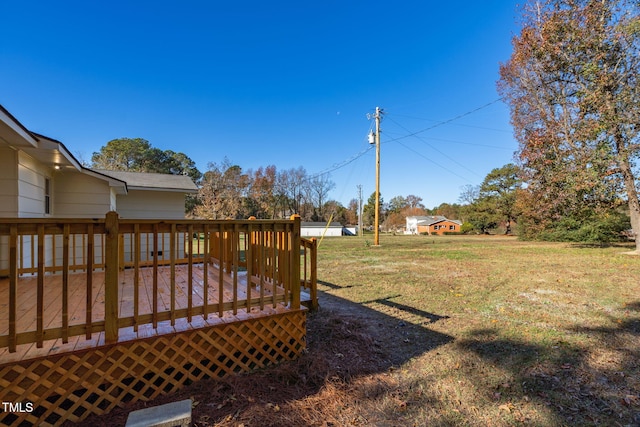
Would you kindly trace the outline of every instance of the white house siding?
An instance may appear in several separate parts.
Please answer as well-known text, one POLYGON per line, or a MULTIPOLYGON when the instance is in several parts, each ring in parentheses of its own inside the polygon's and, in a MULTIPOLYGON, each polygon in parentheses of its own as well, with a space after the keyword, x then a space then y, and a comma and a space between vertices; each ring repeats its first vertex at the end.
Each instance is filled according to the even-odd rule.
MULTIPOLYGON (((3 182, 2 194, 12 200, 7 200, 6 208, 3 200, 1 209, 3 217, 38 218, 46 217, 44 197, 45 177, 47 177, 47 168, 22 151, 14 151, 3 147, 1 155, 0 174, 4 179, 13 179, 11 183, 3 182)), ((23 265, 31 266, 36 264, 37 260, 31 260, 31 245, 37 245, 37 238, 29 236, 21 236, 18 246, 24 248, 18 253, 23 253, 23 265)), ((0 269, 8 269, 8 238, 4 237, 0 242, 0 269)), ((49 263, 53 261, 48 253, 45 262, 49 263)))
POLYGON ((7 147, 0 147, 0 217, 17 217, 18 208, 17 203, 17 194, 18 189, 17 184, 17 152, 7 147))
MULTIPOLYGON (((121 219, 185 219, 184 207, 186 194, 178 192, 129 190, 128 195, 117 197, 117 211, 121 219)), ((153 259, 154 248, 152 235, 143 233, 141 237, 141 245, 140 252, 142 261, 153 259)), ((165 233, 158 236, 158 255, 160 259, 169 259, 170 253, 170 235, 165 233)), ((131 236, 124 235, 125 251, 125 261, 133 261, 131 236)), ((185 257, 185 235, 179 235, 176 242, 177 246, 176 257, 185 257)), ((191 241, 188 236, 186 241, 191 241)))
POLYGON ((44 196, 45 178, 50 177, 49 172, 45 167, 24 152, 18 152, 18 195, 17 199, 18 207, 18 217, 25 218, 38 218, 45 217, 44 208, 45 203, 44 196))
POLYGON ((418 220, 416 216, 411 216, 406 218, 406 228, 405 233, 410 234, 417 234, 417 224, 418 220))
POLYGON ((178 192, 129 190, 128 195, 117 196, 117 210, 120 217, 128 219, 185 219, 185 213, 184 209, 185 203, 185 194, 178 192))
POLYGON ((75 172, 56 171, 54 175, 53 184, 54 189, 52 199, 55 217, 64 218, 104 218, 105 214, 114 208, 112 201, 112 192, 107 182, 81 173, 75 172))
MULTIPOLYGON (((16 151, 7 147, 0 147, 0 217, 17 217, 17 163, 16 159, 17 153, 16 151)), ((9 264, 8 261, 8 236, 2 236, 0 239, 0 269, 7 269, 9 264)))

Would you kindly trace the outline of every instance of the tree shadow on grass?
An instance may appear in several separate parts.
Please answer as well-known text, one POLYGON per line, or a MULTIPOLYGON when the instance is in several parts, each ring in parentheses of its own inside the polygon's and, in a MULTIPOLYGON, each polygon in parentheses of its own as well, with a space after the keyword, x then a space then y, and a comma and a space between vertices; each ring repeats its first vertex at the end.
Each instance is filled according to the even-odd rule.
MULTIPOLYGON (((489 364, 507 372, 511 380, 508 388, 501 389, 497 384, 493 389, 485 382, 487 388, 494 391, 498 403, 516 408, 519 403, 533 401, 552 411, 558 425, 609 425, 632 426, 640 425, 640 318, 632 318, 624 320, 610 319, 613 326, 595 328, 575 326, 566 329, 568 334, 588 334, 602 345, 595 346, 571 345, 563 341, 547 346, 533 344, 518 339, 501 337, 499 330, 487 329, 476 330, 471 338, 456 342, 457 346, 478 356, 489 364)), ((640 312, 640 301, 626 306, 640 312)), ((482 377, 475 378, 476 384, 482 384, 482 377)))
POLYGON ((219 379, 210 379, 199 381, 169 395, 159 397, 150 402, 137 402, 115 410, 105 416, 88 418, 82 425, 97 426, 124 425, 128 413, 134 410, 189 398, 197 402, 192 415, 194 425, 238 426, 238 424, 268 426, 332 425, 351 425, 356 421, 361 425, 374 424, 353 408, 352 395, 362 393, 362 399, 375 399, 380 395, 388 394, 393 386, 378 377, 368 377, 372 374, 384 374, 414 358, 452 341, 453 337, 427 328, 423 325, 447 317, 388 302, 387 298, 376 302, 393 305, 398 310, 411 310, 411 314, 429 322, 413 322, 338 297, 319 290, 320 308, 307 316, 307 350, 296 360, 252 372, 219 379))
POLYGON ((593 243, 585 242, 580 242, 570 243, 570 247, 586 249, 591 249, 614 248, 627 249, 631 251, 635 249, 635 243, 626 241, 619 241, 617 242, 591 242, 593 243))

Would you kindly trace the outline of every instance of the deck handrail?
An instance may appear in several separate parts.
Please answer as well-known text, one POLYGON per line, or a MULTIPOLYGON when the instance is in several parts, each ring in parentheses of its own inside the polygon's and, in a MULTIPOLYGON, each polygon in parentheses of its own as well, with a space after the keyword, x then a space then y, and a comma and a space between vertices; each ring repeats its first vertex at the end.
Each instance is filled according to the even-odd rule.
POLYGON ((17 345, 35 342, 40 348, 45 340, 60 338, 65 342, 72 336, 86 335, 88 340, 94 332, 105 332, 105 343, 117 342, 120 328, 148 324, 157 329, 159 322, 170 321, 172 327, 179 318, 186 318, 190 323, 194 316, 224 315, 228 310, 235 314, 241 309, 249 313, 254 306, 262 310, 267 306, 283 303, 294 309, 300 308, 300 286, 308 286, 315 295, 315 245, 300 237, 300 216, 287 220, 147 220, 121 219, 114 211, 99 219, 0 219, 0 275, 9 276, 9 290, 8 331, 0 333, 0 348, 7 347, 14 353, 17 345), (24 275, 34 275, 36 280, 35 327, 28 330, 18 330, 18 278, 24 275), (74 271, 84 271, 86 275, 86 317, 83 323, 71 323, 69 316, 69 275, 74 271), (63 301, 56 326, 45 326, 45 281, 54 276, 61 276, 63 301), (153 268, 151 312, 140 312, 138 290, 139 270, 146 266, 153 268), (119 296, 121 284, 119 279, 125 268, 133 271, 135 300, 133 313, 123 313, 119 296), (159 309, 158 270, 163 264, 170 269, 172 286, 169 309, 159 309), (93 296, 93 274, 96 270, 104 273, 104 317, 92 312, 93 296), (187 305, 181 308, 176 307, 175 267, 179 265, 187 265, 187 305), (193 301, 193 269, 195 264, 202 265, 204 282, 202 301, 193 301), (217 302, 210 302, 206 271, 218 268, 217 302), (244 274, 247 278, 246 290, 241 292, 238 285, 244 274), (307 250, 312 261, 311 276, 307 276, 307 250), (223 295, 224 285, 232 287, 231 298, 223 295), (303 251, 305 266, 301 274, 301 254, 299 248, 303 251))
POLYGON ((301 286, 304 288, 309 290, 310 296, 310 304, 309 308, 313 310, 317 310, 319 306, 318 302, 317 287, 317 258, 318 242, 316 238, 312 237, 311 239, 301 238, 301 246, 302 254, 301 265, 302 269, 301 286))

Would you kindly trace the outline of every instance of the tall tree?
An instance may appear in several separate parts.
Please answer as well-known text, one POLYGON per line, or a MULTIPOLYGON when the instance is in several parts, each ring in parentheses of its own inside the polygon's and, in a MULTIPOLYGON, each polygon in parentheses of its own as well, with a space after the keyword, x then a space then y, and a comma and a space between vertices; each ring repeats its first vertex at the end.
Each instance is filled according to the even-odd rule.
MULTIPOLYGON (((369 197, 366 204, 363 207, 363 225, 374 225, 375 213, 375 208, 376 192, 374 191, 369 197)), ((379 199, 380 207, 379 218, 381 223, 384 222, 384 202, 383 198, 381 194, 379 194, 379 199)))
MULTIPOLYGON (((147 140, 140 138, 121 138, 110 141, 97 152, 93 153, 90 168, 119 171, 159 173, 178 175, 187 175, 198 185, 202 176, 201 172, 197 169, 195 162, 184 153, 167 150, 163 151, 152 146, 147 140)), ((192 214, 199 201, 194 195, 188 194, 185 200, 185 211, 192 214)))
POLYGON ((179 175, 188 175, 196 184, 200 179, 202 175, 196 167, 195 162, 184 153, 167 150, 163 151, 152 146, 147 140, 140 138, 121 138, 110 141, 97 152, 93 152, 91 168, 118 171, 161 173, 179 175))
POLYGON ((209 170, 204 174, 198 196, 199 196, 200 203, 195 210, 196 215, 205 219, 233 219, 246 218, 247 216, 243 209, 243 205, 245 201, 246 193, 250 180, 249 176, 242 172, 242 167, 232 164, 226 157, 221 164, 209 163, 209 170))
POLYGON ((423 203, 422 202, 423 199, 421 197, 413 195, 408 195, 405 200, 409 208, 418 209, 424 209, 425 207, 423 203))
POLYGON ((517 218, 516 201, 517 192, 521 187, 522 181, 521 181, 519 169, 516 165, 510 163, 502 167, 493 169, 485 178, 479 189, 479 199, 485 199, 486 205, 492 205, 496 214, 506 226, 505 234, 511 234, 511 224, 517 218))
POLYGON ((345 216, 346 224, 353 225, 358 224, 359 208, 359 200, 354 198, 350 200, 348 205, 346 209, 345 216))
POLYGON ((314 208, 314 215, 312 219, 317 221, 324 219, 325 207, 329 193, 335 187, 335 183, 330 178, 329 174, 324 174, 308 179, 307 181, 308 201, 312 203, 314 208))
POLYGON ((278 200, 275 189, 277 175, 275 166, 272 165, 265 168, 261 167, 254 171, 250 171, 248 174, 250 178, 250 184, 248 190, 248 198, 251 202, 253 208, 247 213, 258 218, 275 218, 277 211, 277 204, 278 200))
POLYGON ((306 203, 306 197, 305 186, 307 179, 307 171, 302 167, 286 169, 278 174, 276 180, 276 190, 278 197, 288 205, 284 210, 289 214, 300 214, 304 219, 303 210, 306 203))
POLYGON ((402 196, 395 196, 389 201, 388 206, 388 212, 391 213, 398 213, 403 209, 407 207, 408 207, 408 202, 406 198, 402 196))
POLYGON ((632 228, 636 238, 636 251, 640 251, 640 208, 636 162, 640 154, 638 118, 640 114, 640 4, 633 0, 545 0, 528 3, 521 32, 513 40, 513 53, 509 61, 501 66, 498 90, 510 107, 512 124, 520 145, 519 154, 531 199, 537 204, 539 215, 551 222, 587 205, 592 210, 611 209, 623 194, 629 207, 632 228))
POLYGON ((110 141, 97 152, 93 153, 91 160, 93 168, 99 169, 119 171, 148 172, 146 169, 152 148, 148 140, 140 138, 118 138, 110 141))
POLYGON ((458 198, 459 202, 464 205, 470 205, 474 203, 479 197, 479 186, 475 185, 468 184, 461 187, 461 192, 458 198))

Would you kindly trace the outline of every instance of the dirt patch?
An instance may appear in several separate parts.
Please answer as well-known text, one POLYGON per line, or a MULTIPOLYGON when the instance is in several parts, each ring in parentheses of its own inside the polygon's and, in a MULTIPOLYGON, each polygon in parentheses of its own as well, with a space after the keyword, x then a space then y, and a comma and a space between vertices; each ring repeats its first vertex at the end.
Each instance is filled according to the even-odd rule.
POLYGON ((360 401, 369 401, 377 396, 389 395, 397 385, 389 371, 428 349, 449 341, 449 337, 427 331, 421 327, 344 300, 326 295, 319 310, 309 314, 307 325, 307 351, 297 360, 247 374, 242 374, 219 380, 206 380, 197 382, 175 393, 147 402, 139 402, 116 409, 107 415, 90 417, 80 424, 94 427, 124 425, 129 411, 189 398, 194 401, 193 426, 316 426, 370 425, 372 409, 360 406, 360 401))

